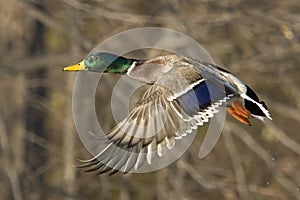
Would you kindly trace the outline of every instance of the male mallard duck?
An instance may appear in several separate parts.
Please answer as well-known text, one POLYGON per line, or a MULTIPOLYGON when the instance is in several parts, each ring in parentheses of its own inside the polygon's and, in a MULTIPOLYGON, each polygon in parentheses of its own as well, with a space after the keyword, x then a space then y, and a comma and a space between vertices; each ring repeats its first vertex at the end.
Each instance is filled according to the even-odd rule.
POLYGON ((80 167, 88 167, 88 171, 98 170, 99 173, 121 171, 126 172, 130 171, 133 167, 137 168, 147 161, 150 165, 154 155, 163 156, 167 149, 172 149, 175 144, 175 139, 179 139, 188 133, 207 122, 217 113, 220 106, 226 104, 228 112, 235 118, 246 125, 250 125, 249 118, 253 117, 263 121, 266 118, 272 119, 265 104, 259 100, 255 92, 238 78, 229 72, 215 65, 192 58, 174 54, 164 56, 160 56, 149 60, 139 60, 131 59, 107 53, 99 52, 90 55, 78 64, 64 68, 64 71, 90 71, 102 73, 115 73, 125 75, 150 85, 149 87, 134 109, 129 113, 128 117, 121 122, 105 136, 110 141, 106 148, 93 158, 87 161, 80 167), (134 152, 135 156, 120 154, 122 155, 116 156, 120 149, 125 149, 121 152, 134 152))

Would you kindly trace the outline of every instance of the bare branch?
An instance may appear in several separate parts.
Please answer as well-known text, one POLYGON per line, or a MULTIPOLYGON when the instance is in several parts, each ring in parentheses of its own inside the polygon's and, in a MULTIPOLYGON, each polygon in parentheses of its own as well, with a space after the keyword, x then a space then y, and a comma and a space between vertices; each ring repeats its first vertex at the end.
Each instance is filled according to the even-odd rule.
POLYGON ((11 150, 9 146, 8 135, 7 130, 1 114, 0 117, 0 140, 1 148, 4 154, 4 162, 5 170, 10 181, 11 186, 12 190, 12 195, 13 193, 14 200, 21 200, 24 198, 23 197, 20 185, 20 181, 16 170, 13 163, 11 163, 11 154, 12 156, 11 150))
POLYGON ((263 160, 269 169, 272 173, 275 180, 292 195, 297 199, 300 199, 299 192, 296 190, 297 186, 280 172, 281 171, 274 170, 272 166, 272 158, 266 150, 250 136, 247 132, 243 131, 240 130, 235 124, 231 123, 229 123, 230 129, 229 128, 225 126, 226 131, 231 131, 237 136, 255 153, 263 160))
POLYGON ((291 150, 300 156, 300 144, 299 144, 287 135, 283 130, 278 127, 275 123, 270 122, 266 124, 266 126, 269 132, 277 138, 277 140, 287 147, 287 148, 291 150))
POLYGON ((237 188, 241 199, 249 199, 249 195, 248 193, 246 180, 245 175, 243 168, 241 164, 241 160, 237 149, 235 145, 234 141, 230 132, 226 132, 228 133, 224 133, 223 136, 226 146, 231 158, 233 165, 233 167, 235 171, 237 184, 237 188))

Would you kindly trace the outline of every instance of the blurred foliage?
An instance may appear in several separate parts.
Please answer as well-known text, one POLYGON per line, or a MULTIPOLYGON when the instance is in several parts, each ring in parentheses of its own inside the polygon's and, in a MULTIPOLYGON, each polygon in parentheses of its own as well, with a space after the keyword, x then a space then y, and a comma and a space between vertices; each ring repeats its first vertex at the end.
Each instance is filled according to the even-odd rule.
MULTIPOLYGON (((199 1, 195 0, 180 1, 176 0, 159 1, 117 0, 56 0, 50 1, 16 0, 0 1, 0 140, 1 147, 0 156, 0 199, 122 199, 295 199, 300 199, 300 137, 299 133, 300 125, 300 78, 300 4, 298 0, 275 1, 228 0, 224 1, 208 0, 199 1), (171 28, 191 36, 205 47, 215 61, 237 75, 259 93, 270 109, 274 120, 265 124, 255 121, 251 127, 244 127, 228 117, 223 133, 214 149, 205 159, 199 160, 197 155, 203 136, 200 132, 191 148, 176 162, 164 169, 146 174, 136 174, 108 176, 104 175, 98 176, 81 172, 73 166, 76 157, 86 158, 90 156, 80 141, 74 128, 71 107, 72 90, 75 74, 62 72, 62 67, 75 63, 81 59, 96 45, 113 34, 133 28, 148 26, 171 28)), ((95 97, 105 103, 97 106, 99 119, 107 131, 114 125, 110 112, 109 94, 119 76, 103 76, 107 95, 95 97), (108 114, 101 118, 101 113, 108 114)))

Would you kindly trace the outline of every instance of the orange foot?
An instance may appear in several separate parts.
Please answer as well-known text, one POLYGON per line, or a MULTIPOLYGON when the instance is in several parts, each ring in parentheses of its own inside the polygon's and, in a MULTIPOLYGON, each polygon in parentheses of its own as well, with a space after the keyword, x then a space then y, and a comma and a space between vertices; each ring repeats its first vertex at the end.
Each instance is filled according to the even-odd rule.
POLYGON ((228 112, 235 118, 241 122, 247 125, 251 125, 248 119, 252 116, 251 115, 250 111, 249 111, 243 106, 238 102, 237 101, 233 101, 231 104, 232 107, 227 109, 228 112))

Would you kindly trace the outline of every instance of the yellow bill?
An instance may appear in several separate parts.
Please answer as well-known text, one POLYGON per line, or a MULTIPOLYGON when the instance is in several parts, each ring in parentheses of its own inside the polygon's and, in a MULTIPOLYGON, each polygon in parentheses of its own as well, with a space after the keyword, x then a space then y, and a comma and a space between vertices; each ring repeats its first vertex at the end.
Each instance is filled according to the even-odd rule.
POLYGON ((64 68, 63 71, 87 71, 87 69, 84 64, 84 61, 81 61, 80 63, 70 66, 64 68))

